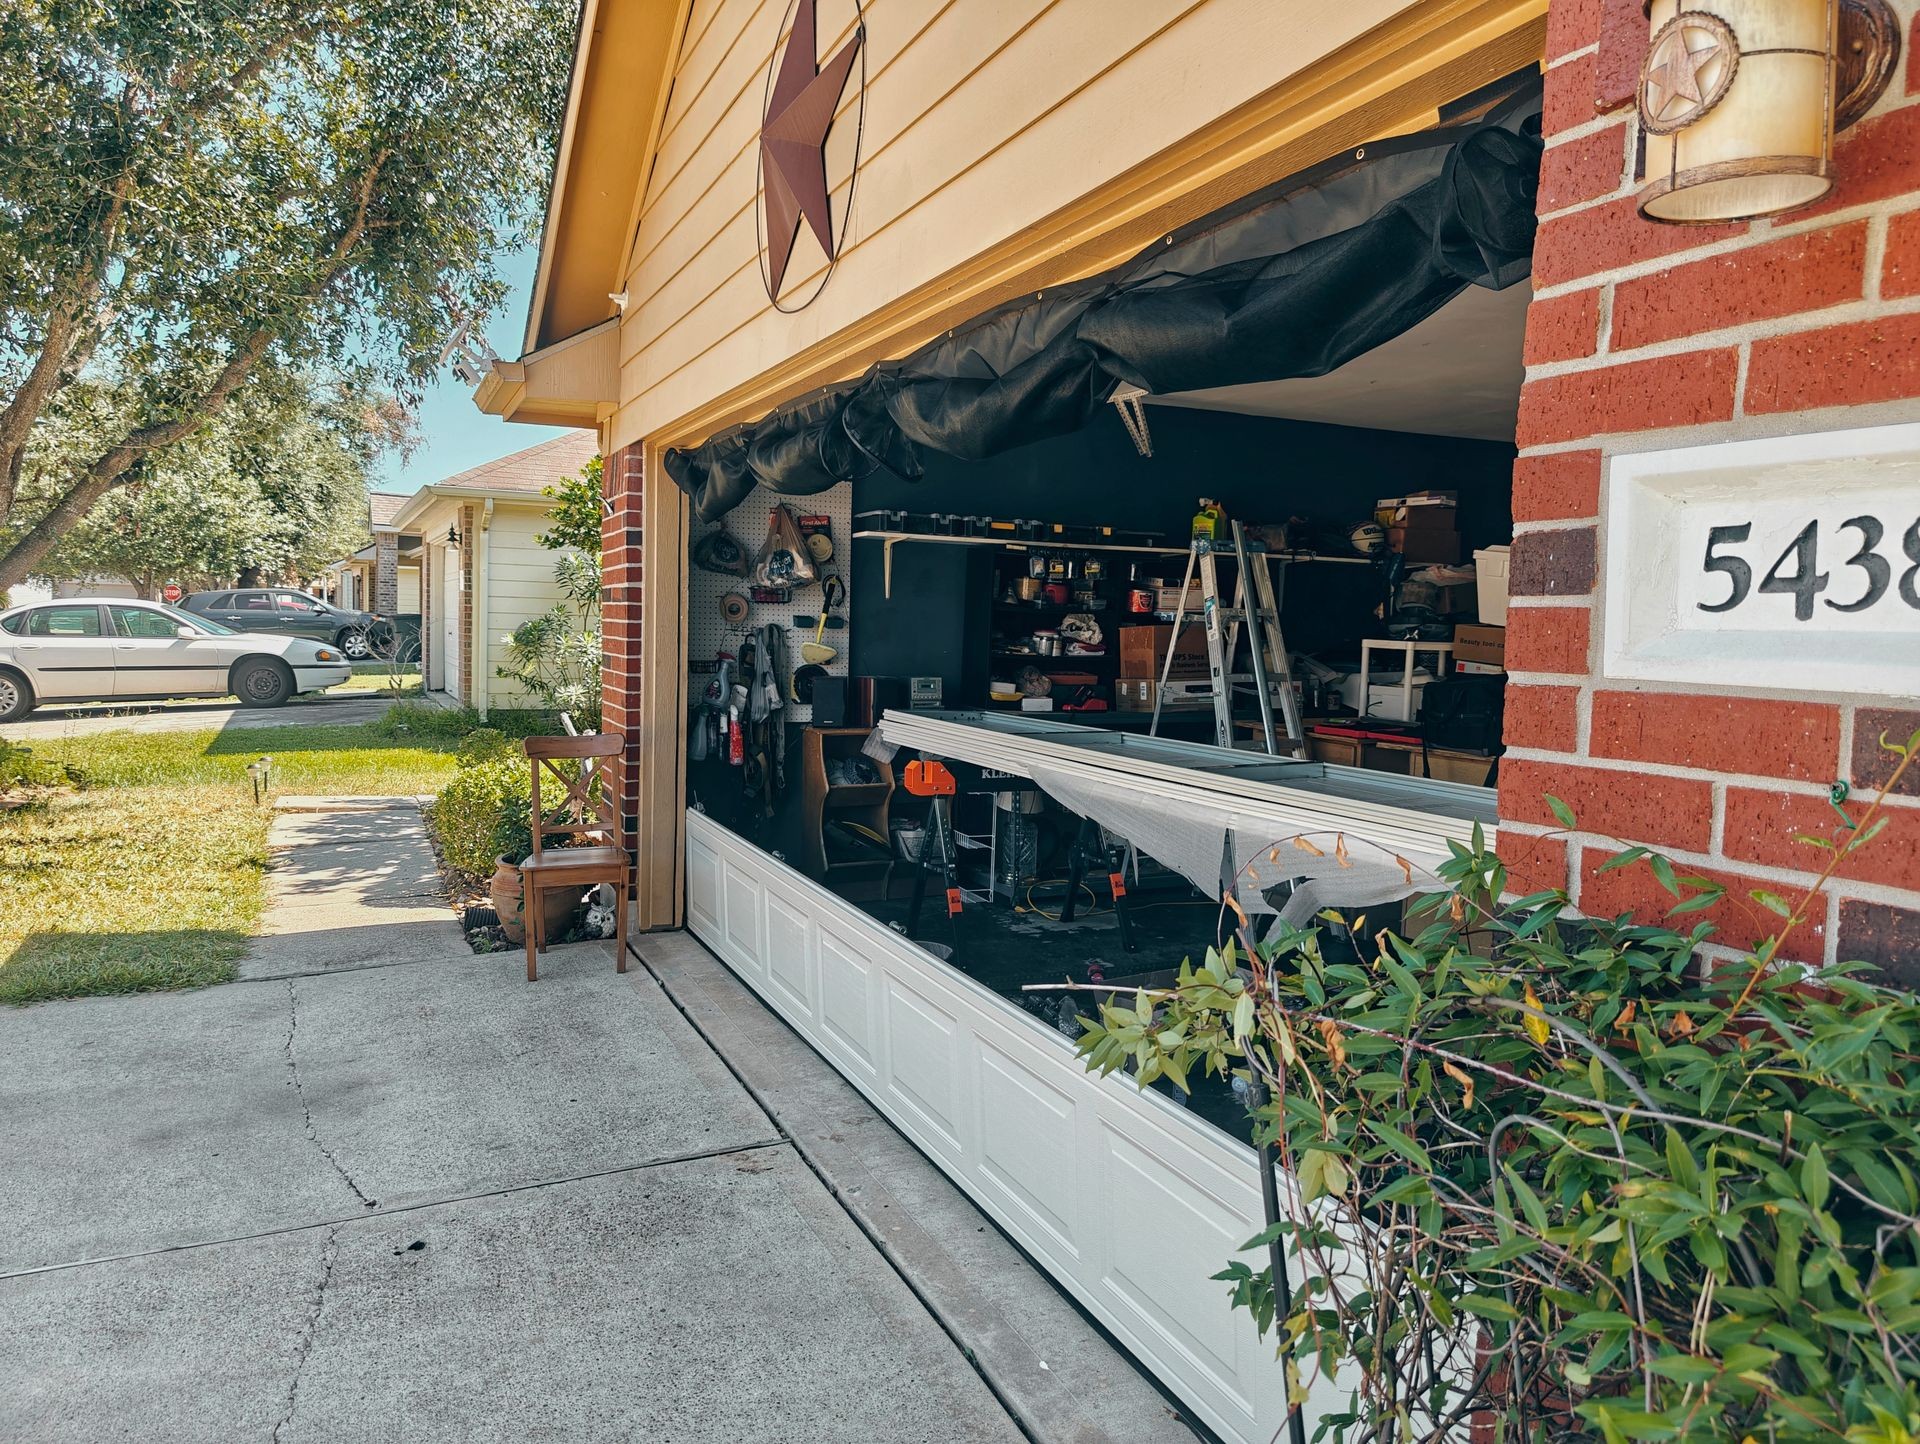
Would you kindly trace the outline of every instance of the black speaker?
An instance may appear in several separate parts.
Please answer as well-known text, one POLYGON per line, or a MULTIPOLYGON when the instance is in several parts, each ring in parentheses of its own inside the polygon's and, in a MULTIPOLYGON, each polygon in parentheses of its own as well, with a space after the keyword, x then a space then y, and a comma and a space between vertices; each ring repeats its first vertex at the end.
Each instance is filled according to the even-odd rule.
POLYGON ((812 726, 837 728, 847 726, 848 698, 848 686, 846 677, 829 675, 816 678, 811 694, 812 726))

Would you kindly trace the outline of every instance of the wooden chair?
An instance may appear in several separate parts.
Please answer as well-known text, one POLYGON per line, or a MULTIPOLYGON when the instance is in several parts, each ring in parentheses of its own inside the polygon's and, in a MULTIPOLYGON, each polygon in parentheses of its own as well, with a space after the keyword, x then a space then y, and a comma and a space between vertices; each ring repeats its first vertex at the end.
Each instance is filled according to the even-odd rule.
POLYGON ((539 897, 548 889, 568 887, 577 895, 595 884, 609 883, 615 891, 617 972, 627 972, 626 941, 630 862, 621 840, 619 762, 625 746, 622 735, 601 733, 578 736, 528 737, 523 747, 531 763, 532 853, 522 864, 528 981, 537 981, 537 956, 545 926, 539 897), (542 805, 542 773, 562 788, 564 795, 556 805, 542 805), (570 837, 577 845, 547 849, 545 839, 550 836, 570 837), (573 777, 558 764, 571 760, 580 761, 579 776, 573 777), (602 782, 597 796, 593 795, 596 777, 602 782))

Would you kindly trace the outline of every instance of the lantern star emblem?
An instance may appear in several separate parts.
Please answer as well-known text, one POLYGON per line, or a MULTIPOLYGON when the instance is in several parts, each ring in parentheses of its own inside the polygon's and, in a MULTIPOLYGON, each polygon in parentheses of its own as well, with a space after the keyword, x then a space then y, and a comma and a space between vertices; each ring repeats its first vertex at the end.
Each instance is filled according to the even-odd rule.
POLYGON ((826 175, 825 146, 840 99, 863 39, 861 28, 823 68, 817 62, 816 0, 798 0, 794 21, 767 106, 760 137, 769 268, 769 294, 778 297, 803 217, 829 260, 835 257, 829 190, 826 175))
POLYGON ((1646 60, 1642 88, 1642 114, 1656 133, 1666 133, 1692 123, 1713 107, 1724 94, 1738 60, 1738 45, 1729 27, 1711 15, 1688 13, 1669 23, 1656 38, 1646 60))

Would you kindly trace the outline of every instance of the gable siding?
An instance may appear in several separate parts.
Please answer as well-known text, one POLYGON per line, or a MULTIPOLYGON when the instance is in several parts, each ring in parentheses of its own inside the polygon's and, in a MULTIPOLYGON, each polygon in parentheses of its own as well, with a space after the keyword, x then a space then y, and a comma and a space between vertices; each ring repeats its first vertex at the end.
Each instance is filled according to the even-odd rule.
POLYGON ((489 706, 510 708, 531 705, 531 700, 511 683, 493 675, 504 659, 503 638, 521 623, 545 613, 566 600, 553 578, 556 554, 539 545, 535 537, 548 526, 545 508, 518 508, 498 504, 488 536, 488 634, 485 641, 489 706))
MULTIPOLYGON (((611 427, 615 447, 651 433, 1058 210, 1410 7, 1412 0, 924 0, 866 0, 867 97, 857 194, 849 217, 845 181, 834 192, 840 266, 814 304, 788 315, 771 306, 761 280, 755 201, 759 117, 786 0, 699 0, 692 10, 640 216, 621 332, 620 408, 611 427)), ((830 55, 852 33, 852 0, 819 0, 819 54, 830 55)), ((852 85, 829 143, 828 177, 845 176, 854 141, 852 85)), ((802 234, 788 283, 808 295, 824 267, 810 236, 802 234)))

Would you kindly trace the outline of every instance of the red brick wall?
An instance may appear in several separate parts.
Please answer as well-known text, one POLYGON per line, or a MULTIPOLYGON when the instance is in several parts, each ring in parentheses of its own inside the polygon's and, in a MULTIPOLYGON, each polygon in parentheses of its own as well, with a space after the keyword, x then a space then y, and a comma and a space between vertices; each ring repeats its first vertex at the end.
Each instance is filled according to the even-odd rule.
MULTIPOLYGON (((1756 887, 1796 900, 1826 858, 1792 834, 1829 831, 1828 785, 1845 778, 1865 801, 1888 772, 1874 739, 1920 728, 1920 714, 1845 695, 1807 693, 1757 655, 1748 688, 1612 684, 1598 674, 1602 564, 1608 539, 1602 482, 1608 457, 1629 451, 1913 419, 1920 414, 1920 66, 1905 69, 1870 117, 1838 138, 1835 188, 1818 206, 1749 225, 1677 228, 1639 220, 1632 197, 1637 136, 1631 98, 1647 35, 1640 0, 1552 0, 1549 15, 1545 150, 1514 496, 1508 747, 1501 778, 1502 852, 1524 887, 1567 884, 1584 913, 1659 916, 1669 901, 1642 868, 1598 873, 1616 838, 1654 845, 1728 886, 1734 899, 1713 912, 1727 943, 1745 946, 1778 920, 1745 898, 1756 887), (1543 799, 1552 792, 1576 810, 1578 830, 1563 832, 1543 799)), ((1862 958, 1920 986, 1920 803, 1892 802, 1890 827, 1831 884, 1789 952, 1816 962, 1862 958)), ((1916 0, 1894 0, 1914 46, 1916 0)), ((1909 776, 1900 791, 1920 801, 1920 777, 1909 776)))
POLYGON ((603 494, 611 509, 602 522, 603 731, 623 733, 628 740, 624 760, 621 810, 629 849, 637 846, 638 760, 640 749, 640 664, 642 596, 643 444, 637 442, 606 457, 603 474, 603 494))

